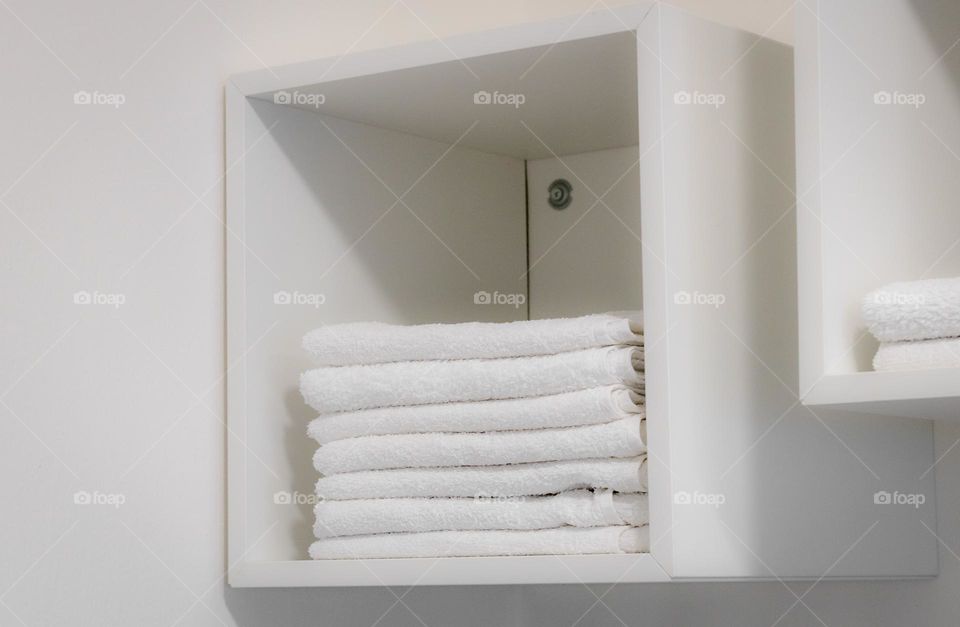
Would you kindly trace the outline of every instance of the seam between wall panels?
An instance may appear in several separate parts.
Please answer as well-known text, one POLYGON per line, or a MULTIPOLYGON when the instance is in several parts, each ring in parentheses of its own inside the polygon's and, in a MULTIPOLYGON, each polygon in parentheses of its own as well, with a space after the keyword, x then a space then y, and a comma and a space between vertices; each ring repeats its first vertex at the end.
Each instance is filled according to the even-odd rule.
MULTIPOLYGON (((666 167, 664 125, 664 111, 665 105, 663 84, 664 78, 662 8, 657 2, 657 64, 658 78, 655 99, 658 108, 660 153, 660 184, 661 192, 660 207, 662 214, 661 233, 664 259, 663 298, 664 341, 666 345, 663 355, 664 380, 662 405, 663 409, 663 416, 669 422, 671 415, 671 385, 670 314, 668 253, 667 224, 669 213, 667 209, 666 180, 667 172, 666 167)), ((668 465, 666 469, 671 495, 674 490, 672 442, 669 429, 667 429, 667 454, 668 465)), ((663 539, 669 539, 669 562, 671 571, 670 576, 677 571, 677 557, 674 553, 672 532, 673 523, 663 539)), ((671 510, 670 515, 671 524, 674 515, 671 510)), ((648 479, 650 461, 648 456, 648 479)), ((672 496, 668 502, 672 503, 672 496)))
MULTIPOLYGON (((248 540, 247 527, 249 519, 248 499, 249 495, 249 474, 248 465, 249 459, 248 450, 243 450, 243 479, 242 510, 241 531, 243 557, 248 549, 248 540)), ((245 249, 241 252, 242 284, 242 330, 243 346, 247 345, 248 314, 247 273, 247 253, 245 249)), ((246 242, 247 224, 247 176, 246 159, 242 159, 241 168, 241 235, 246 242)), ((242 387, 243 401, 243 436, 245 441, 249 432, 248 381, 248 370, 246 360, 243 362, 243 383, 242 387)), ((241 121, 241 149, 246 151, 247 133, 247 116, 249 104, 245 95, 241 95, 242 110, 241 121)), ((229 236, 225 233, 225 247, 229 236)), ((229 433, 226 437, 229 444, 229 433)))
POLYGON ((531 281, 530 250, 531 243, 530 238, 530 196, 528 159, 523 159, 524 177, 524 202, 525 224, 525 274, 524 285, 526 300, 526 316, 527 320, 531 320, 531 292, 530 285, 531 281))
MULTIPOLYGON (((819 290, 816 315, 814 319, 816 326, 815 350, 817 351, 816 359, 819 365, 815 372, 818 380, 825 375, 828 367, 826 356, 824 326, 825 314, 823 288, 824 281, 823 268, 823 208, 824 204, 822 178, 823 159, 822 78, 822 37, 821 2, 816 0, 816 18, 817 90, 816 98, 817 114, 816 124, 817 128, 817 165, 815 171, 817 178, 817 205, 816 209, 817 229, 816 273, 819 290)), ((799 216, 799 197, 794 202, 799 216)))

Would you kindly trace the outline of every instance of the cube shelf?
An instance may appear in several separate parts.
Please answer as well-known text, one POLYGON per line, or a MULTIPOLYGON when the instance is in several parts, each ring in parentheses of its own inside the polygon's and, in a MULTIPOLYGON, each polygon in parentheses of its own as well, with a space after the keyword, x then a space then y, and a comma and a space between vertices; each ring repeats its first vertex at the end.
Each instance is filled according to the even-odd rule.
POLYGON ((921 508, 877 508, 872 499, 879 477, 921 476, 934 461, 929 424, 884 417, 860 421, 827 409, 816 421, 797 400, 797 294, 793 194, 778 182, 794 180, 793 57, 788 47, 652 2, 577 16, 235 75, 226 87, 228 528, 231 585, 240 587, 642 582, 717 579, 928 576, 937 573, 937 543, 921 523, 934 526, 933 474, 909 484, 927 498, 921 508), (305 558, 312 536, 313 448, 304 431, 312 416, 297 392, 298 374, 311 366, 298 346, 303 333, 322 324, 373 319, 396 323, 539 318, 642 308, 645 318, 651 554, 323 561, 305 558), (562 178, 572 189, 570 206, 558 211, 547 202, 549 186, 562 178), (876 520, 878 524, 850 550, 850 545, 876 520))

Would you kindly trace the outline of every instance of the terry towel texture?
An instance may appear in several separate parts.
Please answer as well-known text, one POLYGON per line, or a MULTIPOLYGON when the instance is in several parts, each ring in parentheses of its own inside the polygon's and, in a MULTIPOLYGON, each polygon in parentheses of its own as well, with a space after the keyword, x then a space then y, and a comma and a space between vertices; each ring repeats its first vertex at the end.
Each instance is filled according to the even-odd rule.
POLYGON ((882 343, 873 359, 873 368, 878 371, 900 371, 960 367, 960 338, 938 339, 882 343))
POLYGON ((308 551, 313 559, 400 558, 463 556, 544 555, 639 552, 649 551, 646 463, 643 327, 629 312, 567 319, 495 323, 434 324, 414 326, 358 323, 316 329, 303 338, 303 345, 319 366, 300 375, 300 390, 306 403, 320 414, 306 430, 320 445, 312 460, 323 476, 316 483, 315 542, 308 551))
POLYGON ((327 326, 309 332, 303 339, 303 347, 319 365, 332 366, 427 360, 443 360, 543 355, 611 345, 638 345, 643 343, 641 316, 633 321, 624 317, 604 314, 568 319, 556 319, 494 323, 473 322, 454 324, 394 325, 372 322, 351 323, 327 326))
POLYGON ((369 436, 340 440, 321 446, 313 457, 314 468, 326 475, 365 470, 400 468, 460 466, 483 466, 593 458, 635 457, 646 452, 641 417, 635 416, 603 424, 553 429, 483 433, 436 433, 369 436))
POLYGON ((308 427, 308 435, 321 444, 358 436, 442 432, 489 432, 563 427, 605 423, 634 415, 645 416, 642 395, 622 385, 611 385, 565 393, 527 398, 380 408, 325 415, 313 420, 308 427))
POLYGON ((871 333, 881 342, 890 342, 955 337, 960 336, 960 278, 948 278, 892 283, 866 296, 862 304, 863 317, 871 333))
POLYGON ((327 367, 310 370, 301 375, 300 388, 305 401, 320 414, 380 407, 527 397, 545 395, 619 383, 638 389, 644 384, 642 350, 634 347, 604 347, 537 357, 410 362, 355 366, 327 367))
POLYGON ((554 555, 636 553, 649 551, 649 527, 607 526, 594 528, 563 527, 554 529, 525 530, 442 531, 419 533, 364 535, 321 539, 311 545, 309 551, 312 559, 349 559, 498 556, 509 555, 554 555))
POLYGON ((320 478, 316 484, 316 495, 331 500, 418 497, 473 497, 484 494, 493 494, 503 497, 552 494, 581 488, 610 489, 619 492, 645 492, 647 487, 646 457, 617 459, 589 459, 482 467, 422 468, 363 471, 331 475, 320 478))
POLYGON ((315 507, 316 523, 313 530, 317 538, 385 533, 439 531, 445 530, 544 529, 567 526, 592 527, 615 525, 643 525, 648 523, 648 503, 646 494, 616 494, 607 490, 600 491, 576 490, 548 496, 508 497, 481 495, 471 498, 425 498, 367 499, 319 502, 315 507))

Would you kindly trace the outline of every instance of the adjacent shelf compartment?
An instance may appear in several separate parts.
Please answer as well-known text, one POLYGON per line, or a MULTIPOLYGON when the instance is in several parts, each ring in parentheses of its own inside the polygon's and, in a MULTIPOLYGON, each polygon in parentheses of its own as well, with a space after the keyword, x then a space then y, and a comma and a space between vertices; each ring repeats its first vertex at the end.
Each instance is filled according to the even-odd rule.
POLYGON ((873 372, 871 362, 878 345, 861 320, 860 303, 867 294, 891 282, 960 275, 960 215, 956 200, 960 195, 960 103, 956 99, 960 55, 944 53, 955 39, 954 26, 960 18, 960 6, 955 3, 917 3, 897 1, 874 7, 864 28, 864 14, 857 3, 813 3, 797 11, 798 228, 799 248, 801 386, 804 404, 866 413, 960 421, 960 369, 896 372, 873 372))

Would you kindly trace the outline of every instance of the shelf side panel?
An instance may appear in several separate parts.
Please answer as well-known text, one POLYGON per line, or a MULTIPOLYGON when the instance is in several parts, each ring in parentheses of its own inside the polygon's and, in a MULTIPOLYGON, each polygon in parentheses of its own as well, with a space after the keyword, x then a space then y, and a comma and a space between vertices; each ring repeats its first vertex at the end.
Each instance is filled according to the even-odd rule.
MULTIPOLYGON (((925 526, 935 527, 933 476, 925 472, 933 462, 931 425, 895 418, 810 410, 799 402, 794 130, 793 59, 789 47, 702 20, 661 4, 649 18, 659 20, 660 48, 644 49, 653 78, 641 80, 641 154, 649 138, 663 136, 660 168, 641 168, 645 238, 660 227, 649 254, 662 244, 663 263, 655 266, 644 257, 647 312, 649 344, 663 342, 663 350, 647 350, 647 366, 651 383, 648 421, 668 424, 672 577, 868 577, 933 575, 937 570, 936 541, 925 526), (916 507, 874 502, 876 493, 909 494, 923 503, 916 507), (642 112, 650 83, 658 85, 660 120, 642 112), (650 286, 664 284, 653 293, 665 302, 655 303, 650 286)), ((666 482, 651 463, 651 488, 666 482)))

